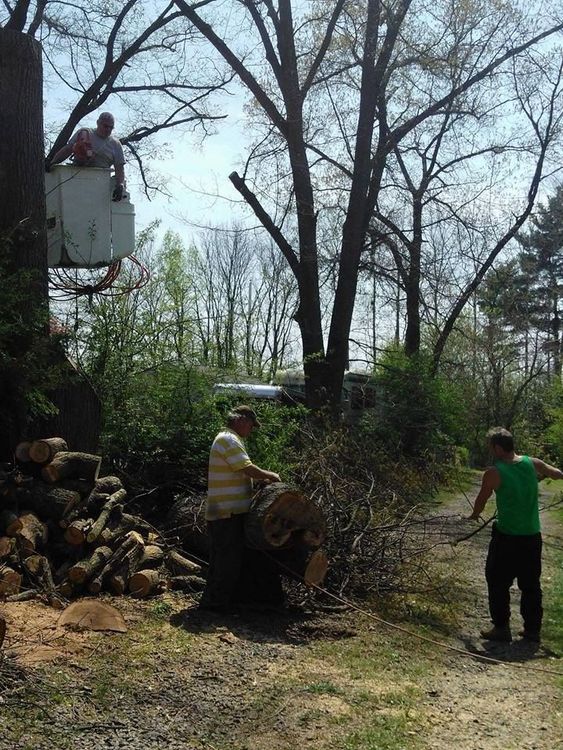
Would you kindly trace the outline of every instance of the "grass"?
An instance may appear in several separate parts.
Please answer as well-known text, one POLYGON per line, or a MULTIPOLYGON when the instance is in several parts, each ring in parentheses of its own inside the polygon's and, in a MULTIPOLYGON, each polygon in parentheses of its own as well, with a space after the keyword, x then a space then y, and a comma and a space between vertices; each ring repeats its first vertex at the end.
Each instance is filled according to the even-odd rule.
MULTIPOLYGON (((546 642, 560 655, 563 651, 563 547, 560 537, 556 538, 547 536, 544 540, 545 548, 544 555, 549 561, 547 566, 550 576, 548 595, 544 597, 544 617, 543 634, 546 642)), ((550 516, 563 528, 563 508, 559 507, 548 512, 550 516)), ((563 491, 563 479, 552 483, 552 485, 561 485, 555 491, 563 491)), ((563 678, 560 683, 563 685, 563 678)))

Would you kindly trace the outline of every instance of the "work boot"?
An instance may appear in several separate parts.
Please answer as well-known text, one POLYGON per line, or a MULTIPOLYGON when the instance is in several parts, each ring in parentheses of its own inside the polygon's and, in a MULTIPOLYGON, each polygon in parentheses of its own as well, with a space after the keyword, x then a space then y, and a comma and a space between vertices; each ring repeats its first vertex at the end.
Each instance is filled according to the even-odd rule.
POLYGON ((480 633, 481 637, 486 640, 502 642, 512 642, 512 637, 510 629, 508 625, 504 626, 499 626, 493 625, 493 627, 487 630, 481 630, 480 633))
POLYGON ((518 633, 520 637, 525 640, 536 643, 540 643, 541 639, 540 632, 538 631, 533 631, 524 629, 518 633))

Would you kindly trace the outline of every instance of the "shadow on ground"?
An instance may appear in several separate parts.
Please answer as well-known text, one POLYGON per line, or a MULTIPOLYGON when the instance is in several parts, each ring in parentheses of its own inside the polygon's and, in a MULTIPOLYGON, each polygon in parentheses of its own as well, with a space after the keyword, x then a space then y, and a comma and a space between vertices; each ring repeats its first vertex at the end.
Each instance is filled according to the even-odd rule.
POLYGON ((239 638, 250 641, 276 643, 305 643, 318 639, 338 639, 352 637, 357 634, 356 629, 340 621, 334 616, 328 617, 319 613, 296 608, 290 608, 282 610, 242 610, 228 614, 204 611, 195 606, 181 611, 171 616, 169 621, 172 626, 182 628, 193 633, 223 633, 227 631, 239 638))

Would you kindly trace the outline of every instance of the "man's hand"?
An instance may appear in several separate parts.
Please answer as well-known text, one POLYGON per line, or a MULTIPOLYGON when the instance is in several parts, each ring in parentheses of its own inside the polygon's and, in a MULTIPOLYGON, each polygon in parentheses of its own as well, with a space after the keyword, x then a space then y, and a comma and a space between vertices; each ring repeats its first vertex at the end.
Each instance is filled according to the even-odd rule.
POLYGON ((278 474, 274 472, 268 471, 267 474, 268 474, 267 481, 271 483, 277 482, 281 482, 281 478, 278 474))
POLYGON ((122 184, 117 184, 113 192, 112 199, 115 202, 121 201, 123 197, 124 191, 124 185, 122 184))

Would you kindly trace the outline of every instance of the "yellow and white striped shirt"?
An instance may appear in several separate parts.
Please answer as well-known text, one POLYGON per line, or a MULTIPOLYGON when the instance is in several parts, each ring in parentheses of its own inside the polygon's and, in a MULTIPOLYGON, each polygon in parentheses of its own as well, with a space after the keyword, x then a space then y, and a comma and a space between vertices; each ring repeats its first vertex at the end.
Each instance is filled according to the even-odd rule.
POLYGON ((227 428, 216 436, 210 451, 208 475, 208 490, 205 516, 207 520, 216 520, 249 511, 252 495, 252 480, 244 474, 241 470, 252 464, 240 436, 231 429, 227 428))

